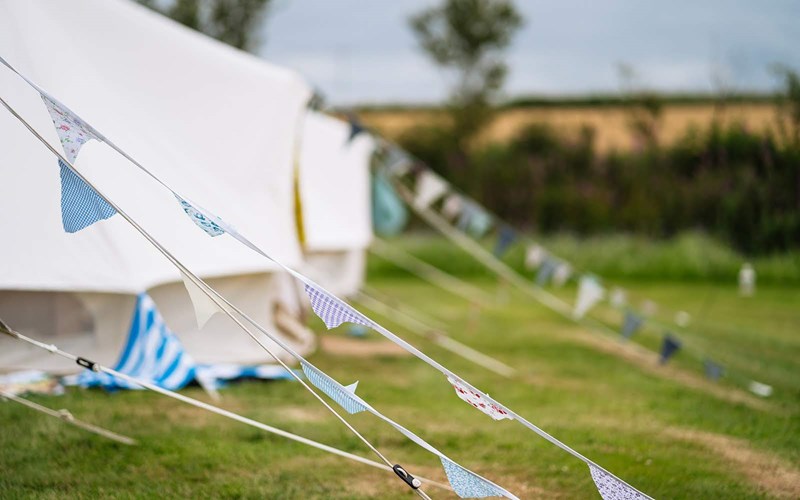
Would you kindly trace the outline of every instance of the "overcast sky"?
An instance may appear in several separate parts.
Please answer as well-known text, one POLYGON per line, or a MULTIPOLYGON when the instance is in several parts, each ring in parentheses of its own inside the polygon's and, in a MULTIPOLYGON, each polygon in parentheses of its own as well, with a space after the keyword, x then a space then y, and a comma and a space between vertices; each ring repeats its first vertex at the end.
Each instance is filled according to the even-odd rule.
MULTIPOLYGON (((516 0, 526 22, 509 51, 510 73, 505 90, 508 97, 530 94, 562 95, 595 92, 615 92, 620 89, 619 62, 633 66, 643 87, 669 91, 714 91, 714 81, 721 81, 726 88, 742 90, 771 90, 776 81, 768 66, 778 62, 800 69, 800 1, 680 0, 659 1, 629 0, 584 1, 516 0)), ((447 93, 447 76, 430 63, 417 47, 407 21, 410 15, 438 1, 426 0, 276 0, 264 30, 260 55, 272 62, 296 69, 319 88, 332 104, 375 103, 427 103, 441 100, 447 93)))

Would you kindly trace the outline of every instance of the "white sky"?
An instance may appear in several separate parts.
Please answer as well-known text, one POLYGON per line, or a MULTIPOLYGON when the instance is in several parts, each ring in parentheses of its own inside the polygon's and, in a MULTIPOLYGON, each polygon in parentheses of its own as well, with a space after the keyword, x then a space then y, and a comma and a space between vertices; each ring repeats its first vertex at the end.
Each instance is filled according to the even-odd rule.
MULTIPOLYGON (((618 91, 620 87, 618 64, 622 62, 633 66, 643 87, 668 91, 714 91, 714 75, 730 90, 771 90, 777 81, 768 68, 778 62, 800 69, 800 1, 772 0, 761 2, 738 0, 680 0, 658 1, 634 0, 578 1, 516 0, 526 20, 509 51, 510 73, 505 90, 508 97, 530 94, 560 95, 618 91)), ((441 100, 447 93, 446 77, 418 49, 406 19, 424 7, 438 3, 431 0, 277 0, 265 26, 260 55, 273 62, 296 69, 318 87, 332 104, 377 103, 428 103, 441 100)))

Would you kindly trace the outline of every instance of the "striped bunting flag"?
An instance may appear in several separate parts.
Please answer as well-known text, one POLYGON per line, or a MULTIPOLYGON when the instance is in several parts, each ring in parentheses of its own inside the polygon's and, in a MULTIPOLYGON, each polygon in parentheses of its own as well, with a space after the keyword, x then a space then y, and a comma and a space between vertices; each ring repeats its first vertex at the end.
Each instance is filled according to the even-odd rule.
POLYGON ((455 390, 458 397, 472 406, 486 414, 495 420, 499 420, 506 419, 513 420, 513 418, 503 406, 490 398, 489 396, 471 388, 462 381, 452 376, 447 376, 448 380, 455 390))
POLYGON ((346 411, 351 414, 358 413, 367 410, 363 403, 355 395, 358 381, 348 386, 342 387, 328 376, 308 363, 301 361, 302 369, 309 381, 315 386, 335 401, 346 411))
POLYGON ((371 321, 347 304, 336 297, 329 294, 323 290, 315 287, 305 282, 305 291, 309 298, 312 309, 315 313, 325 324, 328 329, 335 328, 345 322, 360 324, 368 327, 372 327, 371 321))
POLYGON ((503 489, 464 468, 445 457, 441 456, 440 459, 449 482, 456 494, 462 498, 474 498, 497 497, 516 498, 503 489))
MULTIPOLYGON (((126 345, 119 360, 112 369, 132 377, 144 380, 169 390, 178 390, 194 380, 196 375, 196 363, 186 352, 178 339, 167 326, 151 298, 145 293, 141 293, 138 297, 126 345)), ((76 377, 75 384, 86 387, 101 386, 107 389, 139 389, 137 385, 101 372, 85 370, 76 377)))
POLYGON ((605 500, 646 500, 649 498, 638 491, 628 486, 609 474, 589 463, 590 473, 601 497, 605 500))
POLYGON ((176 194, 173 193, 180 204, 184 211, 194 223, 212 237, 216 237, 225 233, 221 226, 218 218, 205 212, 204 210, 196 207, 176 194))
POLYGON ((88 185, 79 177, 63 162, 59 158, 58 163, 60 168, 61 186, 61 202, 62 222, 65 232, 74 233, 99 221, 110 218, 117 213, 111 205, 98 195, 96 191, 88 185))

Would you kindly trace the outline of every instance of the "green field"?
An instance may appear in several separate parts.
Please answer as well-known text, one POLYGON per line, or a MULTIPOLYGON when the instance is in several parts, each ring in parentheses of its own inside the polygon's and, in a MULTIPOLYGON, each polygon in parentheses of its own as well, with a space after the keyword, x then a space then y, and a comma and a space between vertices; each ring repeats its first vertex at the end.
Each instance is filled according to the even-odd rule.
MULTIPOLYGON (((650 297, 662 306, 659 316, 668 323, 672 311, 685 310, 694 317, 687 330, 675 329, 687 347, 666 367, 657 366, 654 355, 636 347, 657 348, 661 329, 649 329, 638 335, 633 345, 573 323, 541 307, 522 294, 477 271, 466 275, 498 300, 479 309, 373 259, 368 282, 381 291, 447 323, 450 335, 519 369, 518 377, 510 381, 464 361, 387 320, 381 322, 462 376, 563 441, 656 498, 799 498, 800 490, 800 295, 793 280, 780 284, 780 271, 750 299, 737 296, 734 275, 729 283, 715 274, 706 281, 681 271, 660 280, 655 269, 641 282, 622 274, 625 285, 637 297, 650 297), (704 378, 700 361, 707 354, 724 363, 730 375, 717 384, 704 378), (751 378, 774 386, 774 396, 762 400, 742 388, 751 378)), ((32 397, 43 405, 68 408, 75 416, 138 439, 136 448, 115 444, 10 403, 0 404, 0 498, 118 497, 299 498, 412 498, 395 476, 334 457, 150 393, 71 390, 63 398, 32 397)), ((310 360, 344 384, 360 379, 359 394, 379 410, 410 428, 454 459, 524 498, 599 498, 584 464, 512 421, 494 422, 458 399, 443 376, 417 359, 401 355, 334 354, 320 349, 310 360)), ((258 420, 370 458, 369 452, 295 382, 244 382, 225 388, 221 406, 258 420)), ((444 480, 438 460, 368 414, 348 417, 385 454, 414 473, 444 480)), ((412 239, 408 247, 433 258, 444 245, 412 239)), ((620 314, 605 305, 594 315, 617 329, 620 314)), ((469 262, 454 257, 446 263, 457 270, 471 269, 469 262)), ((185 394, 208 401, 200 388, 188 388, 185 394)), ((370 347, 385 342, 375 335, 359 342, 370 347)), ((570 301, 575 289, 569 286, 556 292, 570 301)), ((441 490, 427 489, 433 498, 448 498, 441 490)), ((343 337, 344 327, 323 336, 343 337)))

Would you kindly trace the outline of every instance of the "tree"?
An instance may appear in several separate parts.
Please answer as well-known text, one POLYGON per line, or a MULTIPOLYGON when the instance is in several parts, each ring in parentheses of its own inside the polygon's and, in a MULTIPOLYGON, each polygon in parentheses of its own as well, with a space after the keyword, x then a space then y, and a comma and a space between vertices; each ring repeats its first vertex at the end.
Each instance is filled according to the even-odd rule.
POLYGON ((463 147, 490 119, 492 99, 503 86, 508 69, 503 57, 503 50, 508 47, 514 34, 522 24, 523 20, 511 0, 444 0, 440 6, 429 8, 413 16, 409 21, 422 49, 439 65, 455 72, 456 82, 451 92, 450 100, 453 123, 453 131, 463 147))
POLYGON ((139 0, 140 3, 161 13, 186 26, 201 32, 242 50, 250 50, 254 48, 257 40, 257 29, 261 26, 263 19, 272 0, 173 0, 169 2, 162 2, 155 0, 139 0))

